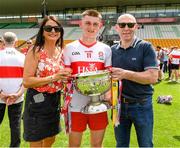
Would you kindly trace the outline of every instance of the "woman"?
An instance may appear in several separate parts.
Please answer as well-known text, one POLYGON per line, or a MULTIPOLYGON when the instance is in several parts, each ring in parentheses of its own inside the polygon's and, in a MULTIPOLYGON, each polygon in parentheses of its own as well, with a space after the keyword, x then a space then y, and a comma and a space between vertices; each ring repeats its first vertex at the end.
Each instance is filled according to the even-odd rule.
POLYGON ((25 61, 23 80, 23 83, 26 88, 28 88, 26 96, 26 100, 25 105, 23 121, 24 123, 24 139, 30 143, 30 147, 51 147, 55 140, 55 136, 59 133, 60 129, 59 123, 60 115, 59 117, 60 95, 60 91, 63 87, 63 83, 65 83, 71 74, 71 69, 64 69, 64 65, 62 59, 63 37, 64 31, 61 25, 54 16, 47 16, 43 21, 38 32, 34 47, 28 51, 25 61))

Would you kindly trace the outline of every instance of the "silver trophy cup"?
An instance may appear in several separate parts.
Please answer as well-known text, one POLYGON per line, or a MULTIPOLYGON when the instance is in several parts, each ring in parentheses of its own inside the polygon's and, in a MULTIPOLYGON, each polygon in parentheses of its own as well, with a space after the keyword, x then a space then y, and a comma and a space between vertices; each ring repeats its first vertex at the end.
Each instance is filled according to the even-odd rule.
POLYGON ((81 110, 82 113, 91 114, 100 113, 108 110, 110 107, 109 103, 106 102, 101 99, 103 94, 107 92, 111 87, 111 79, 110 72, 108 71, 104 71, 100 70, 102 71, 89 72, 83 73, 76 75, 75 79, 74 84, 76 90, 83 95, 88 96, 91 98, 89 103, 84 107, 81 110))

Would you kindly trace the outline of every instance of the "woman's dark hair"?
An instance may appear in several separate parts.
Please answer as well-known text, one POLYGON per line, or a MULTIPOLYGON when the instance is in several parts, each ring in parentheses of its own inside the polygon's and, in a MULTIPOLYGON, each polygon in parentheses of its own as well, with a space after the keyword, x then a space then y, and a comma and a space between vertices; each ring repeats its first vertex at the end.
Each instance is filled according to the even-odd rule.
POLYGON ((56 42, 56 46, 61 46, 59 47, 63 48, 63 42, 64 42, 63 40, 64 30, 62 26, 55 16, 46 16, 43 20, 40 26, 40 28, 37 35, 35 43, 33 48, 33 52, 35 52, 38 46, 38 51, 40 51, 40 50, 44 45, 45 40, 44 39, 43 33, 44 29, 43 28, 45 25, 47 21, 51 20, 57 23, 58 26, 62 28, 60 32, 60 36, 58 40, 56 42))
POLYGON ((3 40, 1 36, 0 38, 0 42, 3 42, 3 40))

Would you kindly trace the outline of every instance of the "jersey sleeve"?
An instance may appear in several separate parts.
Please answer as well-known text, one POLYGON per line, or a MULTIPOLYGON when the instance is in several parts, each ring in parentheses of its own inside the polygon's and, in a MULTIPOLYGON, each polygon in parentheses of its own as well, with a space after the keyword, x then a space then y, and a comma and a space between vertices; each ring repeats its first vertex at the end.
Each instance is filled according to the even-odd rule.
POLYGON ((70 52, 70 48, 69 50, 68 46, 65 46, 64 50, 63 51, 63 58, 65 67, 70 67, 71 65, 70 52))
POLYGON ((112 64, 112 59, 111 61, 112 53, 111 49, 108 45, 105 49, 105 56, 106 54, 105 61, 105 68, 111 68, 112 64))

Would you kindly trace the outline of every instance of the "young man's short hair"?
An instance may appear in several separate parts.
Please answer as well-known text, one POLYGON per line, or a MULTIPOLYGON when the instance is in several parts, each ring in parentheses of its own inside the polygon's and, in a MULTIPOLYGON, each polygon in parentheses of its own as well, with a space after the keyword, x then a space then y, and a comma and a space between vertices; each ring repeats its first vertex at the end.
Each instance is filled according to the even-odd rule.
POLYGON ((94 17, 98 17, 98 18, 102 19, 102 14, 101 16, 100 12, 97 12, 99 11, 92 9, 88 9, 90 10, 87 10, 82 13, 82 17, 85 17, 86 15, 94 17))

